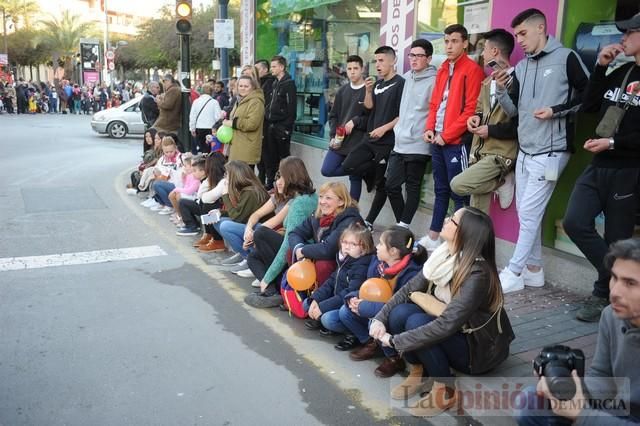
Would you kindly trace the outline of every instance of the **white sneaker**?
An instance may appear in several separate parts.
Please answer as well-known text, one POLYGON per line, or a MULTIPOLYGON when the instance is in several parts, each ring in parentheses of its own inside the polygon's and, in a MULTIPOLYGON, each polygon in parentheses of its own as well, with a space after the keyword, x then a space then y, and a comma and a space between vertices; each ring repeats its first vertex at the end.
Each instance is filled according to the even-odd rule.
POLYGON ((514 273, 507 267, 506 267, 500 272, 499 277, 504 294, 519 291, 524 289, 524 281, 522 275, 519 276, 514 273))
POLYGON ((243 258, 239 253, 236 253, 231 256, 221 261, 221 265, 230 266, 234 265, 233 266, 241 264, 244 259, 243 258))
POLYGON ((137 190, 134 188, 127 188, 126 191, 127 194, 130 195, 137 195, 137 190))
POLYGON ((537 272, 532 272, 525 266, 521 275, 524 281, 524 285, 530 287, 537 287, 537 288, 545 286, 545 281, 544 272, 542 268, 537 272))
POLYGON ((144 206, 150 209, 154 209, 154 208, 158 207, 162 208, 163 206, 153 199, 151 199, 151 201, 147 204, 144 206))
MULTIPOLYGON (((248 268, 248 264, 246 259, 242 259, 241 261, 235 264, 233 264, 231 269, 230 270, 231 272, 236 273, 239 271, 244 270, 248 268)), ((227 266, 229 265, 224 265, 227 266)))
POLYGON ((148 198, 141 202, 140 201, 140 205, 145 206, 143 207, 148 207, 150 206, 152 202, 154 202, 156 201, 152 198, 148 198))
POLYGON ((166 206, 159 210, 158 209, 158 214, 161 215, 170 215, 174 213, 174 209, 172 207, 166 206))
POLYGON ((254 288, 260 288, 260 280, 256 279, 253 282, 252 280, 251 286, 254 288))
POLYGON ((240 277, 245 278, 256 278, 250 269, 244 269, 234 273, 240 277))
POLYGON ((150 207, 150 210, 153 211, 159 211, 165 208, 165 206, 164 206, 159 203, 155 202, 155 204, 150 207))
POLYGON ((418 244, 424 247, 430 255, 435 249, 436 249, 440 246, 441 242, 440 239, 434 240, 433 240, 427 235, 426 235, 419 240, 418 239, 418 244))
POLYGON ((515 184, 514 177, 514 173, 512 172, 505 176, 505 182, 501 186, 497 188, 495 192, 497 193, 500 207, 504 210, 509 208, 513 201, 514 195, 515 184))

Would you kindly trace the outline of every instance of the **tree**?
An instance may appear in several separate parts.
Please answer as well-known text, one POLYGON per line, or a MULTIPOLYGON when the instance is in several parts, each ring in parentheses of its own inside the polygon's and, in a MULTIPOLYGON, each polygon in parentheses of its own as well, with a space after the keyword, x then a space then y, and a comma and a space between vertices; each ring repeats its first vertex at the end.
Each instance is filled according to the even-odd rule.
POLYGON ((30 18, 39 12, 40 8, 37 1, 33 0, 0 0, 0 9, 4 9, 6 14, 11 16, 16 26, 16 29, 23 28, 30 28, 31 21, 30 18))
POLYGON ((64 11, 59 19, 53 16, 48 20, 40 22, 43 28, 40 41, 48 47, 53 57, 54 72, 57 68, 58 64, 58 57, 64 64, 64 72, 65 78, 71 78, 73 70, 73 56, 79 49, 80 38, 96 36, 97 34, 93 23, 86 22, 78 15, 72 15, 68 11, 64 11))

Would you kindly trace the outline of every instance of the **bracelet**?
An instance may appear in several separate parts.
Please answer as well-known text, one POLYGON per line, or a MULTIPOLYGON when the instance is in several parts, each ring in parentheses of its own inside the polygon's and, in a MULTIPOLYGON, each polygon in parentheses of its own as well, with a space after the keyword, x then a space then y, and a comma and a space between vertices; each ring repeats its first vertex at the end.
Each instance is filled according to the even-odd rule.
POLYGON ((609 138, 609 145, 608 150, 613 150, 614 148, 614 146, 615 142, 613 138, 609 138))

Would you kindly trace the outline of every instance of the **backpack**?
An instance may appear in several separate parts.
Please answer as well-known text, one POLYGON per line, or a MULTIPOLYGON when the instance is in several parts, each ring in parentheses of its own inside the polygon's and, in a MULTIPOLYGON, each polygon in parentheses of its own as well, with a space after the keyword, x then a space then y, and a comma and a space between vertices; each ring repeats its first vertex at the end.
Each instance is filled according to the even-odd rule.
POLYGON ((296 317, 302 319, 306 318, 307 314, 303 307, 303 302, 308 296, 307 292, 299 292, 292 288, 287 282, 286 273, 284 273, 282 279, 280 288, 280 292, 285 305, 288 309, 290 314, 292 314, 296 317))

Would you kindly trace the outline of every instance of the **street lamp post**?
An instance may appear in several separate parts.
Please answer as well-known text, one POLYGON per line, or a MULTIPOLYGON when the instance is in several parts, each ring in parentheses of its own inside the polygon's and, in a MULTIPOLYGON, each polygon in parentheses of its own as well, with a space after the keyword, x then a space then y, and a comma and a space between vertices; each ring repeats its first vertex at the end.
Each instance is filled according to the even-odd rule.
MULTIPOLYGON (((221 80, 227 84, 229 77, 229 71, 228 48, 220 48, 220 60, 221 76, 221 80)), ((219 13, 220 19, 228 19, 228 8, 229 0, 219 0, 219 13)))
MULTIPOLYGON (((109 26, 108 15, 107 0, 103 0, 104 12, 105 16, 104 39, 104 43, 103 64, 104 62, 103 79, 106 84, 107 77, 110 77, 106 57, 109 46, 109 33, 108 24, 109 26)), ((111 82, 108 83, 111 84, 111 82)))
POLYGON ((3 26, 4 46, 4 53, 8 55, 8 51, 7 34, 6 20, 7 20, 6 10, 3 6, 2 10, 3 22, 3 26))

